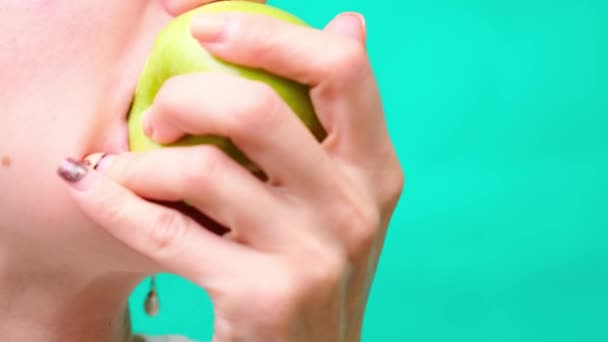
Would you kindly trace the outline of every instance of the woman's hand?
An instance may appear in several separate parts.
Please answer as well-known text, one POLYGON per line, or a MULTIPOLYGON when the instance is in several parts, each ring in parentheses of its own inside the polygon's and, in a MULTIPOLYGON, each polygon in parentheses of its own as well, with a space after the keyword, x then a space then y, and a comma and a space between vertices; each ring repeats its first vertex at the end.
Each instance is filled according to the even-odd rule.
POLYGON ((71 192, 83 211, 115 237, 161 265, 159 270, 180 274, 207 290, 214 304, 216 316, 214 341, 354 341, 359 339, 366 301, 388 224, 403 186, 404 177, 386 129, 380 97, 365 49, 365 27, 358 14, 340 15, 323 31, 300 27, 260 16, 235 13, 204 18, 192 24, 193 35, 216 56, 232 62, 264 69, 309 85, 316 112, 329 135, 322 143, 318 142, 275 92, 264 84, 224 74, 206 73, 175 77, 164 85, 146 118, 147 134, 158 142, 169 143, 186 134, 214 134, 228 137, 270 176, 266 182, 258 179, 214 146, 202 146, 171 148, 142 153, 125 153, 104 158, 94 172, 67 165, 81 174, 73 174, 71 192), (141 197, 154 200, 185 201, 232 230, 224 238, 211 233, 180 212, 146 201, 141 197))

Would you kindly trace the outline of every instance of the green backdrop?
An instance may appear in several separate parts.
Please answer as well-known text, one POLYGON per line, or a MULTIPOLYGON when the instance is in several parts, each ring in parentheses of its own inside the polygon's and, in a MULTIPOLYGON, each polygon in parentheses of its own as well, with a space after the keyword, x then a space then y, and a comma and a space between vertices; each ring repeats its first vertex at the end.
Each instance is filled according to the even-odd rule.
MULTIPOLYGON (((608 28, 608 2, 604 0, 476 0, 392 0, 384 1, 362 0, 277 0, 270 3, 289 10, 320 28, 341 10, 357 10, 367 15, 369 49, 382 90, 392 136, 407 174, 407 186, 391 225, 370 300, 364 328, 364 341, 608 341, 608 28)), ((131 300, 135 330, 151 333, 182 333, 201 340, 210 339, 212 316, 210 302, 203 292, 181 278, 165 275, 159 278, 162 313, 153 320, 144 316, 140 306, 148 283, 137 288, 131 300)))

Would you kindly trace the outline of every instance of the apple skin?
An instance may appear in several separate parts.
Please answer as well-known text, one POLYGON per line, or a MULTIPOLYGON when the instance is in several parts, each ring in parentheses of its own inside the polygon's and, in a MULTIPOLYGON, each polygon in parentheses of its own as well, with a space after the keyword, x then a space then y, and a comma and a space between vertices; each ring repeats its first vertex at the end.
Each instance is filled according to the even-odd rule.
POLYGON ((245 12, 266 15, 298 25, 307 26, 304 22, 291 14, 270 6, 246 1, 221 1, 202 6, 183 14, 176 18, 160 31, 157 37, 150 55, 139 78, 128 119, 129 145, 130 151, 146 151, 171 146, 187 146, 203 144, 211 144, 216 145, 237 161, 251 170, 256 172, 257 168, 229 139, 214 135, 194 136, 186 136, 174 143, 164 145, 153 142, 144 133, 142 127, 142 115, 152 104, 156 95, 165 81, 174 76, 209 71, 226 73, 265 83, 274 89, 320 142, 326 134, 316 115, 310 98, 309 87, 261 70, 237 65, 223 61, 209 54, 205 49, 191 34, 190 25, 192 19, 196 14, 216 12, 245 12))

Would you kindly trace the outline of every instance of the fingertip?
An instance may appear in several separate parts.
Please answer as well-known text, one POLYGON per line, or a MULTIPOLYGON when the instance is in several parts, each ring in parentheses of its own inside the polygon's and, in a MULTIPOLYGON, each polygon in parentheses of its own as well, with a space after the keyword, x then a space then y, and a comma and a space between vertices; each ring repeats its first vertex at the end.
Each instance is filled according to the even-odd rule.
POLYGON ((70 158, 67 158, 61 161, 57 169, 58 176, 66 182, 71 188, 81 192, 90 189, 91 186, 96 176, 91 174, 91 167, 89 163, 70 158))
POLYGON ((176 16, 184 12, 189 9, 188 3, 185 4, 185 1, 181 0, 163 0, 162 3, 166 11, 170 14, 174 16, 176 16))
POLYGON ((105 153, 94 153, 84 158, 84 161, 88 163, 92 169, 98 172, 103 173, 108 170, 113 161, 117 157, 111 154, 105 153))
POLYGON ((228 15, 224 13, 206 13, 197 15, 191 20, 190 28, 193 36, 201 43, 208 43, 220 41, 225 31, 226 24, 228 19, 228 15))
POLYGON ((344 12, 335 17, 325 28, 325 31, 339 34, 355 40, 364 45, 366 44, 367 36, 367 26, 365 17, 361 13, 355 12, 344 12))
POLYGON ((88 171, 88 164, 83 162, 78 161, 72 158, 67 158, 60 162, 57 170, 57 174, 65 181, 69 183, 75 183, 81 180, 87 175, 88 171))
MULTIPOLYGON (((150 107, 142 116, 142 124, 141 128, 145 136, 152 141, 159 144, 170 144, 182 138, 187 132, 180 128, 175 126, 171 117, 173 110, 154 110, 150 107)), ((170 101, 175 102, 179 101, 179 97, 176 101, 175 96, 172 96, 170 101)))
POLYGON ((154 131, 152 125, 150 115, 150 111, 148 110, 143 114, 142 119, 142 129, 144 133, 147 137, 152 138, 153 136, 154 131))
POLYGON ((162 144, 169 144, 174 142, 178 140, 184 136, 186 132, 174 126, 170 123, 164 121, 161 123, 156 123, 149 113, 144 116, 142 124, 142 128, 146 136, 151 140, 157 143, 162 144))

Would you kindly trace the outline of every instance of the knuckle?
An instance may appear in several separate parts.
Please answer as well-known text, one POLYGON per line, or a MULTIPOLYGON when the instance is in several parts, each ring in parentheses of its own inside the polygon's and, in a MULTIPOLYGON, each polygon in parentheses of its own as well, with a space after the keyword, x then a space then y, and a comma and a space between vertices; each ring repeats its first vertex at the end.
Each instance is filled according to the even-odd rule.
POLYGON ((184 191, 190 191, 194 186, 198 190, 205 187, 206 182, 211 179, 215 179, 218 174, 219 176, 223 156, 221 151, 213 146, 201 145, 192 150, 192 154, 188 155, 187 163, 183 163, 186 167, 182 168, 182 174, 180 178, 182 187, 184 191))
POLYGON ((173 112, 178 110, 177 106, 184 101, 180 99, 184 94, 182 81, 183 77, 173 77, 166 80, 158 92, 154 100, 154 104, 157 109, 162 112, 173 112))
POLYGON ((175 249, 179 241, 183 239, 188 227, 186 219, 178 212, 170 210, 163 210, 152 219, 149 238, 152 251, 158 254, 166 254, 168 250, 175 249))
POLYGON ((258 129, 268 129, 276 125, 277 121, 278 108, 280 101, 276 92, 269 86, 265 84, 256 82, 252 82, 251 86, 249 87, 240 101, 234 115, 233 128, 236 134, 240 136, 254 132, 258 129))
POLYGON ((347 264, 346 259, 339 253, 333 251, 326 251, 318 254, 315 258, 315 262, 306 273, 306 279, 297 283, 308 284, 307 287, 318 289, 333 288, 340 283, 347 268, 347 264))
POLYGON ((259 39, 259 37, 253 36, 249 39, 252 41, 256 41, 260 42, 252 45, 249 53, 251 54, 251 58, 257 57, 263 59, 269 59, 275 53, 276 47, 276 41, 272 39, 259 39))
POLYGON ((352 40, 346 39, 342 39, 339 48, 333 49, 334 53, 328 62, 327 69, 329 67, 328 74, 333 74, 337 77, 346 77, 353 74, 357 74, 356 71, 361 71, 367 63, 367 55, 366 51, 362 45, 352 40))
POLYGON ((381 214, 374 204, 363 201, 360 203, 346 203, 342 205, 341 216, 339 220, 342 229, 346 232, 351 254, 356 255, 364 254, 370 250, 375 243, 381 224, 381 214))
POLYGON ((403 192, 405 185, 406 179, 404 170, 400 168, 399 168, 392 183, 393 183, 392 188, 391 199, 393 202, 397 202, 397 201, 401 196, 403 192))
POLYGON ((382 206, 387 210, 392 211, 396 205, 400 198, 403 192, 405 185, 406 181, 406 177, 404 171, 401 167, 397 161, 395 166, 392 168, 393 172, 388 176, 387 176, 383 182, 385 184, 382 189, 381 194, 382 206))
POLYGON ((275 54, 275 51, 277 43, 281 39, 277 39, 277 35, 284 31, 280 28, 275 20, 269 20, 255 16, 246 15, 241 18, 243 24, 238 26, 241 28, 247 28, 240 31, 239 35, 241 39, 237 42, 247 47, 246 49, 238 49, 243 53, 249 55, 248 57, 255 58, 266 58, 275 54), (264 37, 263 40, 259 38, 264 37))

